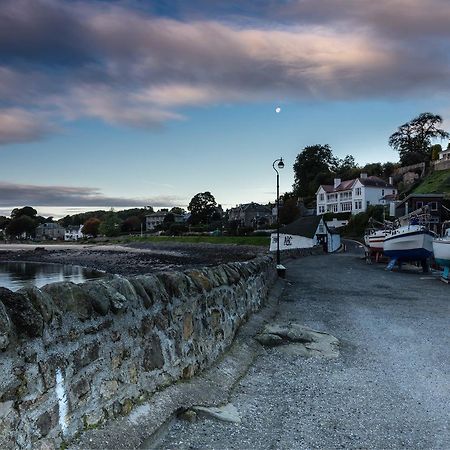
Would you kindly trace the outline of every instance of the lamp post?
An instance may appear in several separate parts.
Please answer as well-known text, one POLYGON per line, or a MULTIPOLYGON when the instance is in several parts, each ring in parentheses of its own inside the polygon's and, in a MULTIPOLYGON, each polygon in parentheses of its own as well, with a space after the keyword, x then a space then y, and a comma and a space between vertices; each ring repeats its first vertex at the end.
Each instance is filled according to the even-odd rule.
POLYGON ((284 168, 284 164, 283 159, 281 156, 280 158, 275 160, 273 163, 273 168, 275 171, 277 175, 276 174, 277 184, 277 270, 282 269, 278 266, 280 266, 280 258, 279 233, 280 229, 279 208, 279 173, 276 167, 275 166, 276 162, 277 164, 278 169, 282 169, 284 168))

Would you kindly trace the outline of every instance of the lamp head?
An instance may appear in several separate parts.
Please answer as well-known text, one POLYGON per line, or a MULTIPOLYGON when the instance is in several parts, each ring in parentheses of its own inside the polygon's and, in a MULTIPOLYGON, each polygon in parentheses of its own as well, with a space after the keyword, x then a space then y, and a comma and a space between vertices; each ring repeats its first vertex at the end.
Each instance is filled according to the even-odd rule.
POLYGON ((284 167, 284 163, 282 158, 280 158, 280 162, 279 160, 277 167, 278 166, 279 169, 283 169, 284 167))

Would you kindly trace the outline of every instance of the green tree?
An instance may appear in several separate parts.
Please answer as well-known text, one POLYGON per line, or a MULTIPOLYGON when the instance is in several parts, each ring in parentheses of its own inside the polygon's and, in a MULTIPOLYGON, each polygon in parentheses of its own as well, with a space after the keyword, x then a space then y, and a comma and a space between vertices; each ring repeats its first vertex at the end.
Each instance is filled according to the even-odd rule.
POLYGON ((29 206, 26 206, 22 208, 16 208, 12 210, 11 215, 11 219, 13 219, 17 218, 21 216, 27 216, 33 218, 35 218, 37 214, 37 211, 33 208, 29 206))
POLYGON ((84 222, 81 232, 85 235, 96 237, 98 236, 99 232, 99 227, 101 223, 101 221, 97 218, 93 217, 88 219, 84 222))
POLYGON ((170 213, 174 214, 178 214, 181 215, 185 214, 185 210, 179 207, 174 207, 170 209, 170 213))
POLYGON ((112 209, 106 214, 106 215, 101 223, 99 227, 99 233, 108 237, 118 236, 120 234, 121 226, 121 221, 117 213, 112 209))
POLYGON ((421 114, 410 121, 400 126, 389 138, 389 145, 399 152, 401 162, 403 166, 420 162, 427 162, 430 158, 430 149, 432 140, 438 138, 442 139, 450 137, 450 134, 443 129, 438 127, 443 123, 442 117, 438 115, 427 112, 421 114))
POLYGON ((439 154, 442 150, 442 146, 439 144, 435 144, 430 147, 431 159, 433 161, 435 161, 439 159, 439 154))
POLYGON ((196 194, 191 200, 188 206, 188 209, 191 213, 191 224, 207 223, 213 214, 216 210, 217 204, 213 195, 208 191, 196 194))
POLYGON ((143 219, 137 216, 130 216, 123 221, 121 227, 122 231, 127 232, 139 231, 141 230, 141 226, 143 223, 143 219))
POLYGON ((297 205, 297 197, 287 197, 289 198, 284 197, 283 204, 280 208, 280 224, 288 224, 292 222, 300 216, 300 209, 297 205))
POLYGON ((6 233, 11 236, 18 238, 20 238, 23 233, 25 233, 27 237, 34 234, 35 229, 37 225, 37 223, 33 218, 28 215, 20 215, 22 216, 15 217, 10 221, 6 229, 6 233))
POLYGON ((294 172, 294 183, 293 188, 296 195, 302 197, 310 197, 314 196, 317 189, 324 179, 332 178, 334 169, 336 168, 336 160, 333 156, 330 146, 317 144, 305 147, 297 156, 293 166, 294 172))

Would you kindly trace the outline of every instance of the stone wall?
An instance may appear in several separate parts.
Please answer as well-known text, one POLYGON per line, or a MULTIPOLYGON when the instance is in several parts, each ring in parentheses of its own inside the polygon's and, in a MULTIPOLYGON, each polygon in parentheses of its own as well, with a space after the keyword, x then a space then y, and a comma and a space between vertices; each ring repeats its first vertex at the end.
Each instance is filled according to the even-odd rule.
POLYGON ((50 284, 41 289, 27 288, 15 293, 0 287, 0 448, 58 448, 84 429, 98 426, 106 420, 129 413, 135 404, 143 402, 157 390, 181 379, 188 379, 214 361, 231 342, 240 324, 253 312, 261 307, 275 278, 274 263, 271 257, 261 257, 251 261, 182 272, 165 272, 153 275, 126 278, 115 275, 112 279, 91 281, 78 285, 66 282, 50 284))
POLYGON ((442 159, 441 160, 431 161, 431 168, 432 166, 433 170, 438 171, 446 170, 450 169, 450 160, 446 159, 447 160, 442 159))

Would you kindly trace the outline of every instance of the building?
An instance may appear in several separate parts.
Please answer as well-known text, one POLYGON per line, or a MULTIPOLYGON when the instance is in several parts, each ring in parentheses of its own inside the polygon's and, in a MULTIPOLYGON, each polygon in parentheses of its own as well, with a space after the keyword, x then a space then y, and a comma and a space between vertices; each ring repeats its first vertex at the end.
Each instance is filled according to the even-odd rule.
POLYGON ((317 209, 317 215, 321 215, 329 212, 337 213, 348 212, 355 214, 366 211, 367 207, 371 205, 379 205, 384 204, 386 195, 396 195, 397 191, 392 184, 392 178, 388 184, 379 177, 373 176, 368 176, 363 172, 360 177, 355 179, 344 181, 337 179, 334 180, 334 185, 321 185, 316 193, 317 209))
POLYGON ((56 240, 60 239, 63 240, 65 236, 65 230, 62 226, 57 223, 51 222, 39 225, 36 229, 36 240, 56 240))
MULTIPOLYGON (((335 230, 328 227, 322 217, 316 216, 307 216, 301 217, 293 222, 285 226, 280 229, 280 250, 286 250, 298 248, 311 248, 320 244, 326 252, 335 252, 341 247, 341 239, 339 234, 335 230)), ((272 233, 271 238, 270 251, 276 251, 277 245, 277 233, 272 233)))
POLYGON ((431 193, 433 194, 410 194, 403 200, 396 205, 395 212, 395 217, 402 217, 424 207, 428 207, 428 212, 430 215, 430 230, 440 233, 442 223, 445 219, 445 213, 442 204, 444 198, 444 194, 431 193))
POLYGON ((84 235, 81 231, 83 227, 83 225, 78 225, 80 226, 68 226, 65 231, 64 238, 65 241, 76 241, 83 238, 85 236, 84 235))
POLYGON ((185 215, 179 214, 170 213, 168 209, 161 209, 160 211, 152 213, 146 216, 146 231, 154 231, 156 227, 163 224, 165 219, 168 214, 172 214, 174 217, 174 223, 181 223, 185 222, 185 215))
POLYGON ((267 206, 252 202, 247 204, 242 204, 228 210, 228 219, 231 223, 233 221, 242 227, 248 227, 259 228, 272 223, 272 209, 267 206))

